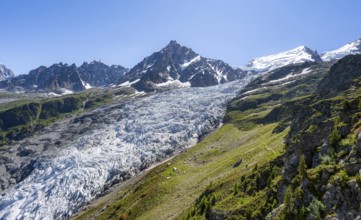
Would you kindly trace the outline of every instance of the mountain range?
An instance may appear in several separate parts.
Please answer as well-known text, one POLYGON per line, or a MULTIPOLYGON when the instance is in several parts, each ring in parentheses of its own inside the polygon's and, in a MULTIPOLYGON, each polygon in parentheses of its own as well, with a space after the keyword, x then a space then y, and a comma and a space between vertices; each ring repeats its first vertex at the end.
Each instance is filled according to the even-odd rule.
POLYGON ((0 87, 12 91, 41 92, 48 93, 67 94, 82 91, 89 88, 107 86, 116 82, 127 72, 127 69, 118 65, 108 66, 98 61, 94 61, 89 64, 85 62, 79 68, 74 64, 70 65, 61 63, 53 65, 49 67, 42 66, 36 69, 31 71, 26 75, 22 75, 0 82, 0 87))
POLYGON ((327 62, 339 59, 347 55, 361 53, 361 38, 335 50, 323 53, 321 55, 307 47, 302 46, 286 51, 275 54, 253 59, 246 65, 240 68, 233 68, 225 62, 204 57, 198 54, 191 49, 181 45, 173 40, 165 47, 161 50, 152 54, 144 59, 132 68, 128 69, 119 65, 115 65, 109 66, 99 61, 94 61, 90 63, 84 62, 81 66, 71 65, 60 63, 47 67, 43 66, 31 71, 26 75, 15 76, 11 70, 0 64, 0 87, 9 91, 19 91, 49 93, 65 94, 82 91, 94 87, 123 86, 131 86, 140 91, 151 91, 163 88, 194 87, 201 87, 217 85, 236 80, 241 79, 247 74, 262 74, 279 68, 287 65, 308 62, 327 62))

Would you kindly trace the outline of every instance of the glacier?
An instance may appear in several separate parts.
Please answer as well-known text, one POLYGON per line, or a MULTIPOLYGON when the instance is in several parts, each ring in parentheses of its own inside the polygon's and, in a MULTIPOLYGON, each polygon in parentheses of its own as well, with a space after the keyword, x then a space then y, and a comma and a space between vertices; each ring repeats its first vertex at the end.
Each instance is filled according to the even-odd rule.
MULTIPOLYGON (((227 102, 238 94, 238 93, 251 79, 251 78, 215 86, 199 88, 184 88, 162 92, 140 98, 135 98, 108 108, 109 113, 102 116, 103 125, 89 128, 89 131, 67 142, 62 146, 45 152, 37 157, 34 165, 34 169, 25 179, 3 192, 0 198, 0 219, 8 220, 17 219, 68 219, 83 206, 103 194, 107 188, 114 184, 132 177, 151 165, 196 144, 200 137, 214 130, 221 122, 226 110, 227 102)), ((98 109, 93 114, 103 111, 98 109)))

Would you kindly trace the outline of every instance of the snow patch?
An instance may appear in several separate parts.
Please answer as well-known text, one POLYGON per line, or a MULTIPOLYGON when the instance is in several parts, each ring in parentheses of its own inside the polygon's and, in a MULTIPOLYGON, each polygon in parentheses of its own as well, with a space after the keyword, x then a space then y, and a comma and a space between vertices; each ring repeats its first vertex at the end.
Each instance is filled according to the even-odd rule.
POLYGON ((217 68, 217 66, 213 66, 209 61, 208 59, 207 62, 207 63, 210 67, 216 74, 215 76, 217 80, 218 84, 221 83, 222 78, 223 78, 228 81, 227 79, 227 75, 225 73, 224 75, 222 69, 217 68))
MULTIPOLYGON (((81 82, 85 89, 89 89, 93 87, 88 83, 87 83, 82 80, 81 81, 81 82)), ((94 60, 93 62, 95 62, 94 60)))
POLYGON ((306 68, 304 69, 303 69, 301 73, 297 74, 292 73, 287 75, 284 77, 276 80, 272 80, 267 83, 268 84, 276 83, 279 82, 286 81, 293 78, 303 75, 307 74, 312 72, 311 68, 306 68))
POLYGON ((181 66, 182 70, 186 68, 192 64, 192 63, 197 62, 201 60, 201 56, 199 55, 197 56, 191 60, 187 62, 186 60, 185 63, 181 64, 181 66))
POLYGON ((135 80, 131 82, 127 81, 121 84, 118 85, 121 86, 130 86, 140 81, 140 79, 136 79, 138 80, 135 80))
POLYGON ((74 92, 70 90, 63 88, 61 88, 60 91, 61 91, 61 95, 73 94, 74 92))
POLYGON ((163 83, 159 83, 155 85, 158 87, 166 87, 173 86, 181 88, 186 88, 191 86, 191 83, 190 82, 186 82, 182 83, 181 81, 177 80, 169 80, 163 83))

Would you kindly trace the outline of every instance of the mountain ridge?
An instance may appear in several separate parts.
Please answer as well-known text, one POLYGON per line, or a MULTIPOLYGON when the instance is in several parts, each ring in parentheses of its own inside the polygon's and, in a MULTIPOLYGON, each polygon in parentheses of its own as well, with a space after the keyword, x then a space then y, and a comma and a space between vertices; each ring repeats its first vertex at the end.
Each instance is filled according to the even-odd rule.
POLYGON ((226 63, 220 60, 215 60, 203 57, 195 52, 191 49, 179 44, 174 40, 171 40, 167 46, 145 58, 131 69, 119 83, 120 84, 126 82, 135 82, 133 81, 138 80, 133 86, 139 90, 151 90, 155 88, 160 84, 168 83, 180 86, 202 87, 216 85, 242 78, 245 76, 241 69, 235 70, 226 63))
POLYGON ((74 64, 70 65, 61 63, 55 64, 48 67, 42 66, 30 71, 29 74, 21 75, 0 82, 0 87, 12 91, 38 92, 45 93, 67 94, 75 92, 79 92, 94 87, 105 87, 113 84, 123 76, 127 69, 119 65, 108 66, 105 64, 98 61, 94 61, 90 63, 85 62, 80 66, 78 67, 74 64))
MULTIPOLYGON (((64 72, 52 73, 47 74, 56 74, 55 78, 51 79, 45 74, 40 72, 53 72, 55 64, 45 68, 42 66, 36 69, 39 72, 37 76, 30 76, 30 73, 34 74, 34 70, 30 71, 27 75, 14 76, 13 72, 2 65, 0 67, 0 87, 12 91, 41 92, 54 92, 58 94, 65 94, 82 91, 94 87, 130 86, 135 88, 140 91, 150 91, 183 87, 200 87, 217 85, 243 78, 247 74, 263 74, 287 65, 308 62, 328 62, 339 59, 347 55, 361 53, 361 38, 335 50, 326 52, 321 55, 305 46, 300 46, 293 49, 270 55, 256 58, 252 60, 246 65, 240 68, 234 68, 223 61, 214 59, 206 58, 196 53, 190 48, 180 45, 175 40, 171 40, 164 48, 146 57, 132 68, 128 69, 118 65, 107 66, 99 61, 86 62, 72 70, 65 66, 63 68, 64 72), (69 77, 75 81, 70 83, 69 77), (39 88, 38 84, 42 84, 39 88)), ((58 65, 68 65, 60 63, 58 65)))

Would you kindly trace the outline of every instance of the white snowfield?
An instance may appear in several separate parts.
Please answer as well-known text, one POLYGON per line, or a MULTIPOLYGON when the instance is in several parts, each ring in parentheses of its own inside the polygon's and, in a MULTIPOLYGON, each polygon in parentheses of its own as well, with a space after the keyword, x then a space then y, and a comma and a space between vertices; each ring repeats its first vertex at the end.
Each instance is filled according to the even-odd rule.
POLYGON ((353 54, 357 54, 361 53, 361 39, 357 39, 359 40, 354 41, 343 46, 335 50, 323 53, 321 57, 323 61, 329 61, 337 59, 340 59, 347 55, 353 54))
POLYGON ((244 70, 253 70, 257 71, 262 72, 270 71, 287 65, 292 64, 302 63, 308 61, 314 62, 315 61, 312 57, 312 55, 307 47, 303 46, 302 46, 297 47, 297 48, 283 52, 272 55, 267 56, 253 59, 253 60, 248 63, 245 67, 240 67, 244 70))
POLYGON ((59 150, 38 157, 35 170, 21 182, 4 192, 0 199, 0 219, 4 220, 23 219, 67 219, 88 202, 94 199, 104 192, 104 190, 115 182, 134 176, 143 169, 154 163, 162 160, 171 154, 196 144, 199 137, 215 129, 221 121, 225 113, 226 103, 237 94, 240 89, 250 80, 243 80, 206 88, 186 88, 159 93, 151 96, 132 100, 122 108, 115 108, 108 117, 118 118, 115 123, 106 125, 104 129, 94 130, 70 142, 59 150))

